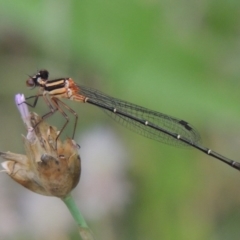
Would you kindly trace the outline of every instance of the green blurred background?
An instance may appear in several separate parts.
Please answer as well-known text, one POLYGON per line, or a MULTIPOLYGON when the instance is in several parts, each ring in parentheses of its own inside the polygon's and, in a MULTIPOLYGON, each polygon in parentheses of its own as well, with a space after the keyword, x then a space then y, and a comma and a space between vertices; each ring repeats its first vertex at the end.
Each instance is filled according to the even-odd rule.
MULTIPOLYGON (((51 1, 8 1, 0 0, 0 68, 1 76, 0 99, 0 150, 23 153, 21 138, 24 128, 13 100, 16 93, 20 92, 28 96, 37 93, 26 88, 25 83, 28 74, 35 74, 41 67, 50 70, 50 78, 71 77, 80 84, 89 86, 121 99, 186 120, 195 126, 201 134, 203 144, 232 159, 239 159, 240 147, 240 112, 239 105, 240 67, 240 1, 235 0, 225 1, 220 0, 170 1, 163 0, 97 1, 51 1)), ((144 239, 183 240, 210 240, 240 239, 240 176, 237 171, 196 150, 175 148, 142 137, 116 124, 99 110, 75 103, 69 103, 72 108, 77 110, 80 117, 77 132, 80 136, 91 130, 96 126, 109 126, 123 145, 128 164, 125 170, 126 180, 131 186, 125 197, 129 199, 119 213, 110 212, 97 220, 86 218, 97 239, 126 240, 144 239)), ((39 201, 55 205, 60 202, 58 213, 64 206, 58 199, 38 196, 33 201, 29 201, 34 194, 17 185, 9 177, 2 174, 0 184, 0 239, 14 240, 25 239, 43 239, 40 235, 33 231, 23 206, 33 205, 36 211, 41 211, 45 219, 36 219, 36 222, 43 224, 42 232, 50 232, 45 239, 78 239, 76 226, 66 210, 55 217, 56 237, 52 234, 46 219, 55 214, 50 209, 40 208, 39 201), (62 229, 56 221, 62 218, 67 218, 69 227, 62 229)), ((35 111, 42 115, 47 110, 41 102, 35 111)), ((60 126, 63 122, 60 116, 49 120, 60 126)), ((74 191, 81 195, 81 183, 74 191)), ((94 164, 101 165, 101 158, 94 164)), ((118 156, 111 154, 113 161, 118 156)), ((81 144, 80 154, 85 147, 81 144)), ((83 160, 88 161, 86 154, 83 160)), ((34 219, 34 208, 31 215, 34 219)))

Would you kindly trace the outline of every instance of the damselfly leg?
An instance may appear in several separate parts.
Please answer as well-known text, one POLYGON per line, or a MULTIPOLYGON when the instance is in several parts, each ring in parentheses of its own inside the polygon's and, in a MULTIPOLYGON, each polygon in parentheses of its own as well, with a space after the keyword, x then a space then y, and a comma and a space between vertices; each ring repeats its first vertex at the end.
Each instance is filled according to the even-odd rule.
POLYGON ((42 120, 47 118, 51 116, 57 111, 59 111, 65 119, 66 121, 60 130, 56 139, 56 144, 57 146, 57 141, 60 136, 65 128, 69 122, 69 118, 65 111, 64 112, 64 108, 74 115, 75 119, 74 123, 74 127, 72 137, 73 141, 74 140, 76 129, 77 124, 78 120, 78 116, 76 112, 63 102, 59 99, 55 97, 47 97, 46 95, 40 94, 41 95, 31 96, 26 98, 26 100, 33 98, 35 98, 33 104, 28 103, 30 102, 25 101, 24 103, 31 107, 35 108, 36 105, 38 101, 39 97, 43 97, 44 100, 48 107, 51 110, 42 116, 40 121, 33 127, 34 129, 40 124, 42 120))

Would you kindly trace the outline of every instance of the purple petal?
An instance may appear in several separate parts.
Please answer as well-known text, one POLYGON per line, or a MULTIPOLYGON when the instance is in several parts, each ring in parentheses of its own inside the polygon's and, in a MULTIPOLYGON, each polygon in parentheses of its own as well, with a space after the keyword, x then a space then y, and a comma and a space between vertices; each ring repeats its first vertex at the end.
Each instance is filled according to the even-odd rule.
POLYGON ((25 98, 23 94, 16 94, 15 97, 15 102, 18 109, 21 115, 23 122, 28 126, 26 127, 31 127, 30 118, 30 114, 28 108, 28 106, 23 102, 25 102, 25 98))

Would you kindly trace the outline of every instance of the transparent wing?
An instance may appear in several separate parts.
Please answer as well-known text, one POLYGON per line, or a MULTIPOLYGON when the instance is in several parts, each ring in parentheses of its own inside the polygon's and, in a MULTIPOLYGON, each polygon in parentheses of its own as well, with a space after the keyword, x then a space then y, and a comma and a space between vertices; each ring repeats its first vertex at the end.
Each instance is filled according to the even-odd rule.
POLYGON ((187 139, 193 143, 198 143, 200 140, 200 136, 196 130, 190 124, 185 121, 154 111, 145 108, 122 100, 108 96, 101 92, 97 90, 84 86, 79 86, 80 91, 79 94, 89 98, 94 102, 112 109, 116 108, 118 110, 125 113, 128 116, 123 116, 109 110, 103 109, 107 114, 122 125, 134 131, 139 134, 152 139, 168 144, 181 147, 188 147, 189 145, 156 129, 151 127, 150 125, 157 126, 173 133, 179 134, 187 139), (149 125, 145 125, 130 118, 129 116, 136 117, 145 121, 148 121, 149 125))

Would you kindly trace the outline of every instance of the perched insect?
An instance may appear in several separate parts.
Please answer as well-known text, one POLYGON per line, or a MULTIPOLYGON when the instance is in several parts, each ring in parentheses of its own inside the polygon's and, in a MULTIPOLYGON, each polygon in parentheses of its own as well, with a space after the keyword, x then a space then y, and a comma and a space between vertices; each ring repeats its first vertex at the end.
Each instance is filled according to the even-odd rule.
POLYGON ((191 146, 227 164, 236 169, 240 170, 240 163, 236 162, 221 155, 199 144, 200 138, 198 133, 188 122, 171 116, 147 109, 143 107, 115 98, 109 96, 97 90, 84 86, 77 85, 72 78, 61 78, 52 80, 48 80, 49 74, 47 70, 40 70, 37 74, 29 78, 26 82, 27 86, 34 88, 35 87, 39 87, 39 92, 37 95, 26 98, 26 99, 35 98, 34 104, 25 103, 32 107, 35 107, 39 97, 43 97, 50 110, 51 111, 42 116, 43 119, 48 117, 58 111, 63 115, 66 121, 59 133, 58 138, 68 123, 69 119, 65 111, 67 110, 75 116, 74 128, 72 138, 74 139, 78 118, 76 112, 59 99, 67 99, 83 103, 88 103, 102 109, 115 120, 134 131, 146 137, 165 143, 177 146, 191 146))

